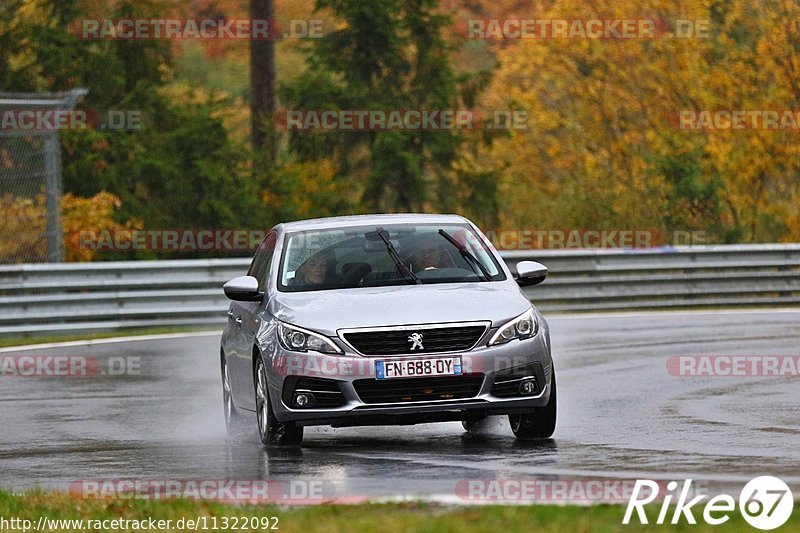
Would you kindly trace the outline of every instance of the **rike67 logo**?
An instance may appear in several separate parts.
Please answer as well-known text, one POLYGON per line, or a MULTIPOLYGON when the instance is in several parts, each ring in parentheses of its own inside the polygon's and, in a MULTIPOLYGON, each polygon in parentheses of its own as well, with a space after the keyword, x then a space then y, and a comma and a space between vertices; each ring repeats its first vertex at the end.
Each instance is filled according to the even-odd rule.
MULTIPOLYGON (((738 499, 738 510, 749 525, 761 530, 773 530, 785 524, 792 514, 794 502, 793 494, 787 485, 780 479, 770 476, 760 476, 748 482, 742 490, 738 499)), ((676 480, 667 484, 667 493, 662 496, 662 503, 655 524, 666 524, 671 510, 670 524, 677 525, 685 518, 687 524, 696 524, 695 509, 700 513, 700 503, 709 496, 701 494, 693 497, 692 480, 685 480, 680 489, 676 480)), ((638 519, 641 524, 649 524, 645 506, 659 499, 659 483, 649 480, 637 480, 626 509, 622 524, 630 524, 635 510, 638 519)), ((722 494, 710 498, 702 509, 702 518, 708 525, 721 525, 729 520, 731 513, 736 511, 737 503, 733 496, 722 494)))

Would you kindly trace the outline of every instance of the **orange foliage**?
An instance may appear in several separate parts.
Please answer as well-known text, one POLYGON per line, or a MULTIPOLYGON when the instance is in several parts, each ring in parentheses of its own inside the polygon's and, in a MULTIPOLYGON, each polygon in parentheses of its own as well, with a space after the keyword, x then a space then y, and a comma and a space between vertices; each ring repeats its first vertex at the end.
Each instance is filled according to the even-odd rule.
MULTIPOLYGON (((39 262, 46 260, 46 245, 45 234, 47 219, 47 213, 44 196, 40 195, 33 199, 16 197, 10 194, 0 197, 0 211, 4 216, 4 222, 0 230, 0 263, 31 262, 39 262)), ((113 231, 140 227, 140 223, 134 220, 121 225, 112 217, 121 204, 120 199, 116 196, 104 191, 91 198, 82 198, 69 193, 62 197, 62 230, 66 261, 90 261, 96 259, 96 251, 80 246, 80 232, 85 231, 113 231)))

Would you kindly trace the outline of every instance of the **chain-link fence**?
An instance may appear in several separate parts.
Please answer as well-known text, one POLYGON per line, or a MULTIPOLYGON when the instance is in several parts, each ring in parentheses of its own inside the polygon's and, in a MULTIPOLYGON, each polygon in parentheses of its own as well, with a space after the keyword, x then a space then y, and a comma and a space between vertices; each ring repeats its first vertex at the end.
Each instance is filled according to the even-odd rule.
POLYGON ((49 94, 0 93, 0 263, 58 262, 63 260, 62 233, 60 219, 60 201, 62 192, 61 159, 58 133, 61 127, 59 112, 71 111, 86 92, 80 88, 66 93, 49 94))

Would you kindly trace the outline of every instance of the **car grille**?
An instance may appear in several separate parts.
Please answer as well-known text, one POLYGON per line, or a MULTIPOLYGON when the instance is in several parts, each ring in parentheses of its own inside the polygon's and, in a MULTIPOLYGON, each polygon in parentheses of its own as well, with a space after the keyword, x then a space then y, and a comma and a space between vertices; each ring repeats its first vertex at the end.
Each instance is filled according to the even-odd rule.
POLYGON ((463 326, 432 328, 421 327, 417 329, 406 328, 401 330, 389 330, 349 332, 343 334, 344 339, 349 343, 360 353, 366 355, 396 355, 403 354, 407 355, 465 351, 472 349, 484 334, 486 330, 486 325, 463 326), (416 332, 422 336, 422 349, 411 350, 413 344, 409 337, 416 332))
POLYGON ((380 380, 372 379, 358 380, 354 382, 354 387, 361 400, 367 404, 416 402, 472 398, 478 394, 484 379, 484 374, 469 374, 461 376, 395 379, 391 380, 380 380))

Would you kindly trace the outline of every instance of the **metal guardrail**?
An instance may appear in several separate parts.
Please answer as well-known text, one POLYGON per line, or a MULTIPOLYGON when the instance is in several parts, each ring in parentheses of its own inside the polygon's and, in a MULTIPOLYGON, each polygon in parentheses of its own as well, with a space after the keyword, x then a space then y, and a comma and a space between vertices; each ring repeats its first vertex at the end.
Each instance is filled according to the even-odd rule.
MULTIPOLYGON (((551 273, 543 284, 525 290, 540 309, 547 312, 609 311, 729 307, 800 306, 800 244, 782 245, 748 245, 627 250, 545 250, 506 252, 502 255, 513 271, 520 260, 536 260, 548 266, 551 273)), ((0 266, 0 336, 28 336, 68 332, 121 330, 126 328, 204 325, 223 326, 228 302, 220 288, 224 282, 245 272, 251 260, 244 259, 118 262, 0 266)))

